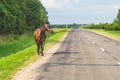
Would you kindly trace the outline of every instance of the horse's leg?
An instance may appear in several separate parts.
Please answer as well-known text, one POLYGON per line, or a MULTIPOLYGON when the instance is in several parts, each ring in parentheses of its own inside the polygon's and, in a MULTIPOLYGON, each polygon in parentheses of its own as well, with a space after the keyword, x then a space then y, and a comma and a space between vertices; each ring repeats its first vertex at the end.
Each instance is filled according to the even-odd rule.
POLYGON ((37 44, 37 50, 39 56, 40 50, 40 46, 41 45, 37 44))
POLYGON ((41 52, 42 56, 44 56, 44 52, 43 54, 44 48, 44 42, 42 42, 41 47, 41 52))

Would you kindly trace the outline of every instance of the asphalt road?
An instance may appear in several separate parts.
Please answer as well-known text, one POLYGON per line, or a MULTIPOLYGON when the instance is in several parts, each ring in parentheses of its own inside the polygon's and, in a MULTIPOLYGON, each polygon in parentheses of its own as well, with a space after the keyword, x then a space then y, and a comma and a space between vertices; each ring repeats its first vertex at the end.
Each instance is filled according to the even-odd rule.
POLYGON ((120 80, 120 42, 115 41, 106 37, 100 35, 87 31, 76 29, 72 29, 68 34, 68 35, 62 43, 61 47, 54 53, 47 63, 43 64, 42 66, 38 68, 39 76, 36 77, 36 80, 120 80))

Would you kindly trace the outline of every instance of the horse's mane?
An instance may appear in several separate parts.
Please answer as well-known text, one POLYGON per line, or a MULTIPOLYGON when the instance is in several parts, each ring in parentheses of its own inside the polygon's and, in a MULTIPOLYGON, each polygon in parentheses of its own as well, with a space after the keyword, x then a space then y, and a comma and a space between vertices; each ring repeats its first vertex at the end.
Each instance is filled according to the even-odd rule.
POLYGON ((45 25, 45 22, 41 27, 40 25, 40 29, 44 29, 45 25))
POLYGON ((48 21, 46 21, 46 24, 50 24, 50 22, 48 21))
POLYGON ((44 29, 45 25, 46 24, 50 24, 49 21, 46 21, 46 22, 41 25, 40 25, 39 29, 44 29))

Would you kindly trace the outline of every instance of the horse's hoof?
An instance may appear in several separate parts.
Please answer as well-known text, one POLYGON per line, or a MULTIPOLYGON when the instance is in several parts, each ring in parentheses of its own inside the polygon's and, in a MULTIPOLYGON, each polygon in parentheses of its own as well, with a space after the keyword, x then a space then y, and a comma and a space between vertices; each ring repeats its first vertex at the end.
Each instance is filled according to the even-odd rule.
POLYGON ((41 55, 44 56, 44 54, 41 55))

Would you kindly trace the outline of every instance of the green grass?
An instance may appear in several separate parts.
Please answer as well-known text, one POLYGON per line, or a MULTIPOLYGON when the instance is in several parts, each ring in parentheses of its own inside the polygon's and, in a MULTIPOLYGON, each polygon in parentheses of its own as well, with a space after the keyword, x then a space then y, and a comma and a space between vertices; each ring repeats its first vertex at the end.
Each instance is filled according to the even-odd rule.
MULTIPOLYGON (((17 71, 21 69, 21 67, 25 67, 24 66, 29 64, 30 63, 35 61, 39 58, 41 57, 37 55, 36 52, 36 46, 34 43, 33 45, 22 50, 20 50, 17 52, 13 54, 11 53, 10 55, 8 52, 9 56, 5 56, 0 58, 0 80, 10 80, 12 77, 16 72, 17 71)), ((45 50, 49 49, 50 47, 58 42, 59 42, 62 37, 67 31, 66 29, 56 29, 54 34, 52 35, 54 36, 48 36, 46 41, 45 50)), ((28 43, 23 43, 26 44, 28 43)), ((22 43, 21 41, 20 43, 22 43)), ((11 46, 10 48, 12 48, 11 46)))
MULTIPOLYGON (((95 32, 103 35, 116 40, 120 40, 120 31, 108 31, 101 29, 90 29, 89 31, 95 32)), ((87 28, 87 30, 88 30, 88 29, 87 28)))
POLYGON ((0 43, 0 58, 7 56, 8 56, 17 52, 24 49, 25 48, 30 46, 34 44, 33 39, 32 37, 28 37, 23 39, 17 40, 15 40, 8 43, 0 43))
POLYGON ((10 75, 12 72, 14 70, 18 67, 22 65, 29 57, 33 55, 34 52, 35 54, 35 46, 36 45, 32 46, 23 50, 18 52, 15 54, 11 54, 11 55, 0 59, 0 80, 10 80, 11 75, 10 75))

